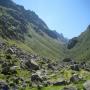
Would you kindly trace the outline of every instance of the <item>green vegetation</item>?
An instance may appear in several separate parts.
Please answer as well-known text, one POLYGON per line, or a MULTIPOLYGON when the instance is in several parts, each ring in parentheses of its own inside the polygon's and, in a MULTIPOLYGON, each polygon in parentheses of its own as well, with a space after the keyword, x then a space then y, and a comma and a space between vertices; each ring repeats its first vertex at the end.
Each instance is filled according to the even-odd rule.
POLYGON ((84 32, 78 37, 77 38, 78 41, 76 45, 71 49, 69 49, 70 55, 68 55, 75 59, 79 61, 86 61, 90 60, 90 26, 88 26, 88 27, 85 32, 84 32))
POLYGON ((75 87, 79 90, 83 90, 83 85, 85 81, 90 80, 90 30, 90 26, 88 26, 87 30, 84 32, 78 37, 71 39, 67 47, 67 39, 65 38, 60 34, 55 31, 50 30, 46 24, 32 11, 28 10, 25 10, 23 6, 17 5, 10 0, 1 0, 0 3, 0 85, 5 86, 3 87, 9 86, 7 87, 11 90, 18 88, 18 90, 61 90, 66 87, 75 87), (66 62, 62 60, 66 58, 70 58, 68 62, 66 62))

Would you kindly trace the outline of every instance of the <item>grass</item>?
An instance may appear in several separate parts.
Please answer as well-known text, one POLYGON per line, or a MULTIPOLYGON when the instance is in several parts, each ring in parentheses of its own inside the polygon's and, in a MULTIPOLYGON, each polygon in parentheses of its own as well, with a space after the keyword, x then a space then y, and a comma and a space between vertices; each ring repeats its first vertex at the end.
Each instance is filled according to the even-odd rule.
POLYGON ((62 90, 64 86, 47 86, 49 87, 44 87, 40 89, 35 88, 29 89, 31 88, 26 88, 26 90, 62 90))
POLYGON ((48 57, 52 59, 56 59, 60 60, 60 59, 64 58, 64 50, 65 52, 64 48, 63 44, 62 46, 60 42, 56 40, 51 38, 47 35, 44 33, 43 32, 44 36, 42 36, 35 32, 31 25, 29 27, 29 32, 28 33, 33 37, 31 38, 26 35, 26 42, 29 47, 35 52, 42 56, 48 57))
POLYGON ((70 50, 69 51, 69 56, 73 58, 78 61, 89 61, 90 59, 90 28, 87 28, 86 31, 81 34, 78 38, 78 42, 75 46, 75 47, 70 50))

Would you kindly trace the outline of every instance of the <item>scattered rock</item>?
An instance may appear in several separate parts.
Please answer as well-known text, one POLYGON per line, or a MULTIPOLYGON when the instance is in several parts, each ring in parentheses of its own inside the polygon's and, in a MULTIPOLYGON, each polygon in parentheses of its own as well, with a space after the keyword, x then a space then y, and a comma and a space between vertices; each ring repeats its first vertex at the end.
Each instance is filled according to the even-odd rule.
POLYGON ((90 90, 90 80, 87 81, 83 84, 84 90, 90 90))
POLYGON ((25 64, 28 68, 30 70, 39 70, 39 65, 33 60, 29 60, 25 62, 25 64))
POLYGON ((84 68, 86 71, 90 71, 90 62, 88 62, 90 61, 86 62, 85 66, 84 64, 84 68))
POLYGON ((67 85, 67 81, 63 80, 61 81, 59 81, 52 84, 56 86, 63 85, 67 85))
POLYGON ((34 86, 32 87, 43 86, 43 81, 42 77, 36 74, 33 74, 31 77, 31 85, 34 86))
POLYGON ((9 90, 9 88, 6 82, 4 81, 0 81, 0 90, 9 90))
POLYGON ((12 48, 8 48, 6 52, 6 53, 10 54, 14 54, 15 53, 13 49, 12 48))
POLYGON ((54 70, 55 70, 55 66, 52 64, 48 64, 48 68, 54 70))
POLYGON ((5 49, 6 47, 6 46, 5 42, 1 41, 0 42, 0 49, 5 49))
POLYGON ((11 55, 6 55, 6 59, 12 59, 11 55))
POLYGON ((74 75, 70 78, 70 82, 76 83, 82 79, 76 74, 74 75))
POLYGON ((70 66, 72 70, 79 71, 80 71, 80 65, 79 64, 75 64, 70 66))
POLYGON ((34 82, 38 81, 36 82, 42 82, 43 81, 41 77, 39 75, 35 74, 34 73, 31 77, 31 81, 34 82))

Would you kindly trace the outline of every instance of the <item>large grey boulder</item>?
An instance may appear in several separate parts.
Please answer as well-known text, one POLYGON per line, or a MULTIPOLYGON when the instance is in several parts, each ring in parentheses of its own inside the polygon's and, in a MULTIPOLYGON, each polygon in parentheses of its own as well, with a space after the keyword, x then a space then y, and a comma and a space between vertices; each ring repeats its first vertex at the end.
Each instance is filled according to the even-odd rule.
POLYGON ((86 90, 90 90, 90 80, 86 81, 83 85, 84 89, 86 90))

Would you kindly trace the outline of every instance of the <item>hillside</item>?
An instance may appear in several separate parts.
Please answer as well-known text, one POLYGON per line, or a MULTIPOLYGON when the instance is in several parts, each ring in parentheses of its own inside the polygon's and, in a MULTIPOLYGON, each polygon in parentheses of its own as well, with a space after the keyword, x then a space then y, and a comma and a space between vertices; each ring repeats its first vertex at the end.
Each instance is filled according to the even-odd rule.
POLYGON ((45 56, 49 58, 60 59, 65 56, 64 55, 65 49, 64 51, 65 46, 64 45, 67 41, 66 37, 65 39, 61 34, 59 34, 55 31, 50 30, 46 24, 45 25, 44 21, 39 18, 34 12, 29 10, 25 10, 24 7, 16 4, 10 0, 0 0, 0 30, 1 38, 8 39, 12 40, 17 41, 17 40, 21 42, 21 43, 24 42, 24 43, 27 47, 28 48, 35 53, 37 53, 41 55, 41 56, 45 56))
POLYGON ((0 90, 90 90, 90 39, 90 26, 88 26, 87 30, 80 35, 79 37, 75 37, 68 41, 69 40, 62 35, 64 34, 60 34, 54 30, 50 30, 49 28, 43 20, 34 12, 30 10, 26 10, 23 6, 18 5, 11 0, 0 0, 0 90))
POLYGON ((90 60, 90 24, 87 28, 83 33, 81 33, 81 35, 78 37, 71 40, 73 42, 73 45, 75 43, 75 45, 71 49, 69 49, 70 55, 73 58, 79 61, 80 60, 80 61, 87 61, 90 60), (75 42, 76 42, 76 43, 75 42))

